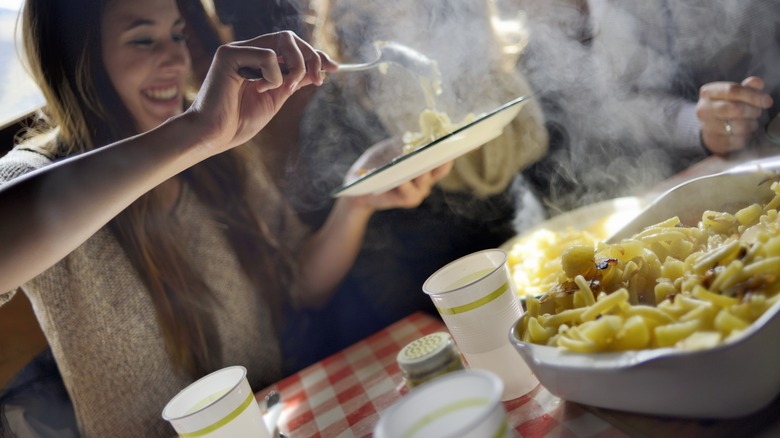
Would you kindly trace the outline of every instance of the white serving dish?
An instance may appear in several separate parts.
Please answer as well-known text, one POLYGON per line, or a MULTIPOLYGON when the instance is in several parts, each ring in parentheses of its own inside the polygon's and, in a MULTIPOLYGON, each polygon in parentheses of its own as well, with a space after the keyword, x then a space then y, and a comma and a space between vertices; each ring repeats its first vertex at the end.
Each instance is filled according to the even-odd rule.
POLYGON ((707 350, 690 351, 668 348, 612 353, 587 354, 566 352, 554 347, 532 344, 520 341, 519 328, 523 317, 511 328, 509 335, 510 341, 532 370, 542 385, 553 394, 563 399, 592 406, 653 415, 692 418, 734 418, 754 413, 769 404, 780 392, 780 302, 778 302, 750 326, 739 339, 707 350))
MULTIPOLYGON (((646 414, 688 418, 734 418, 754 413, 771 403, 780 393, 780 302, 769 309, 737 338, 709 349, 693 351, 671 348, 589 354, 569 352, 553 347, 521 342, 518 327, 522 327, 522 316, 509 332, 510 341, 532 370, 542 385, 552 393, 566 400, 599 407, 646 414)), ((772 171, 780 170, 780 159, 774 157, 740 165, 720 174, 698 178, 665 193, 633 219, 621 232, 629 236, 645 227, 684 211, 687 223, 693 224, 704 210, 733 211, 753 202, 765 202, 772 192, 762 184, 773 179, 772 171)))

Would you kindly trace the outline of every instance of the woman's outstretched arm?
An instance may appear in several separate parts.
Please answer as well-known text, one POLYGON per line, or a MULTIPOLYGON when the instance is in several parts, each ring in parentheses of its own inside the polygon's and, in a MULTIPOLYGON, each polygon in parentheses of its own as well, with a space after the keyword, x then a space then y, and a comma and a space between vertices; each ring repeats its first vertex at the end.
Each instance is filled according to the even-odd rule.
POLYGON ((337 67, 329 58, 289 32, 281 32, 223 46, 218 50, 203 86, 192 106, 182 114, 145 133, 51 165, 23 176, 0 187, 0 292, 10 291, 44 271, 76 248, 125 208, 149 190, 198 162, 247 141, 268 123, 291 94, 302 86, 322 83, 323 71, 334 71, 337 67), (264 80, 246 81, 237 72, 241 66, 261 71, 264 80), (285 65, 285 75, 280 67, 280 59, 285 65))

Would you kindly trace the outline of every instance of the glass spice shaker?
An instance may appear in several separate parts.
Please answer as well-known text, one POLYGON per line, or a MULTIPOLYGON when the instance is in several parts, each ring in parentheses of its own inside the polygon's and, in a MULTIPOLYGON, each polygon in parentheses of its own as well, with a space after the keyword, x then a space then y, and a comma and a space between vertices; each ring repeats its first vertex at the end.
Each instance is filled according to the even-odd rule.
POLYGON ((434 378, 452 371, 464 369, 464 365, 452 339, 449 333, 443 332, 436 332, 420 338, 406 345, 397 355, 397 362, 403 374, 407 387, 411 389, 434 378))

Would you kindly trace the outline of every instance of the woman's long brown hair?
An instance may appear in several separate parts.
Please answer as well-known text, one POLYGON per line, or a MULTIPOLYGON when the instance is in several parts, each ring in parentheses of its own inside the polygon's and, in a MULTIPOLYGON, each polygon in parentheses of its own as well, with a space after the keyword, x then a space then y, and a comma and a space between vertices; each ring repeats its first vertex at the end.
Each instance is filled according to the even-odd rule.
MULTIPOLYGON (((52 157, 73 155, 137 134, 133 119, 111 84, 103 64, 101 53, 100 18, 110 0, 93 1, 85 0, 26 0, 22 16, 23 44, 29 67, 46 100, 45 116, 31 132, 38 132, 48 128, 57 128, 57 141, 50 146, 52 157)), ((173 363, 195 379, 218 367, 221 352, 212 309, 219 304, 200 273, 189 262, 187 253, 176 238, 176 222, 163 205, 158 192, 152 189, 108 224, 149 291, 173 363)), ((289 253, 276 240, 262 219, 252 212, 246 201, 247 170, 241 147, 209 159, 181 174, 200 200, 208 206, 215 221, 225 225, 225 234, 236 254, 242 269, 271 308, 274 326, 278 328, 280 311, 286 304, 285 287, 291 279, 293 267, 289 253)), ((189 24, 190 47, 196 49, 193 59, 209 59, 221 42, 199 0, 178 0, 179 9, 189 24)), ((196 73, 206 72, 195 61, 196 73)))

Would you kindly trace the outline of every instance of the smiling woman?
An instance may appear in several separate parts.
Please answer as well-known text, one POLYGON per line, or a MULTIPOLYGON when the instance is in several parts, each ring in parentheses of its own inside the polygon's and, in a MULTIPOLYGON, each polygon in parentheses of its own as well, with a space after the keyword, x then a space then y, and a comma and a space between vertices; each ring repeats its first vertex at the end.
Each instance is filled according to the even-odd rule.
MULTIPOLYGON (((37 161, 96 148, 121 137, 151 129, 184 110, 184 82, 190 79, 190 56, 184 41, 184 16, 200 5, 197 1, 182 0, 179 4, 171 0, 85 2, 27 1, 27 14, 39 18, 26 20, 25 44, 31 59, 38 60, 33 69, 48 97, 47 114, 58 122, 59 142, 54 144, 27 143, 4 158, 0 181, 21 170, 15 160, 26 154, 37 161), (81 51, 78 44, 103 50, 81 51), (77 32, 82 38, 63 37, 77 32), (61 67, 58 61, 78 68, 61 67), (30 25, 40 23, 40 29, 30 25)), ((166 375, 172 391, 161 390, 161 384, 147 385, 155 390, 145 405, 128 401, 120 404, 136 406, 123 421, 142 422, 143 426, 127 428, 127 433, 137 433, 144 436, 157 435, 166 427, 159 418, 160 403, 187 380, 185 376, 220 359, 220 350, 213 339, 218 334, 211 324, 216 317, 201 313, 198 327, 190 330, 187 324, 189 302, 176 304, 176 322, 164 321, 157 332, 154 304, 138 302, 137 291, 144 291, 143 274, 137 274, 130 263, 136 262, 139 270, 147 269, 141 256, 134 256, 134 249, 153 259, 159 251, 146 247, 148 240, 139 234, 166 234, 154 240, 160 243, 174 236, 166 232, 165 217, 145 229, 137 217, 155 217, 160 204, 171 198, 153 196, 129 209, 126 216, 117 220, 117 237, 107 227, 93 242, 108 237, 108 247, 121 254, 120 244, 129 246, 123 274, 113 278, 142 278, 135 286, 123 287, 122 299, 110 299, 112 286, 104 283, 96 289, 83 283, 103 283, 94 276, 96 265, 67 264, 79 286, 69 281, 56 281, 58 290, 72 298, 82 291, 93 298, 55 311, 60 299, 48 294, 46 285, 25 284, 23 290, 39 311, 43 327, 52 341, 51 346, 79 419, 79 428, 84 435, 116 435, 115 421, 105 421, 103 391, 88 388, 122 387, 122 363, 128 364, 125 352, 131 351, 132 374, 144 369, 138 361, 159 360, 166 364, 166 337, 172 337, 178 351, 171 353, 172 373, 163 372, 158 368, 147 376, 166 375), (186 354, 188 340, 178 335, 200 331, 203 342, 212 342, 207 355, 194 358, 186 354), (142 304, 125 317, 107 317, 133 303, 142 304), (121 323, 121 328, 111 329, 107 318, 121 323), (89 317, 72 317, 84 310, 89 317), (100 368, 89 365, 95 360, 101 362, 100 368), (107 345, 110 351, 102 351, 97 345, 107 345), (136 207, 147 213, 132 213, 136 207)), ((262 350, 267 360, 237 358, 238 362, 253 363, 253 380, 275 378, 275 345, 269 341, 262 350)), ((177 288, 195 297, 207 287, 186 273, 181 276, 181 267, 173 269, 191 285, 177 288)), ((217 45, 202 46, 204 42, 212 43, 213 38, 205 34, 198 35, 199 49, 211 58, 217 45)), ((193 188, 185 192, 194 195, 211 189, 198 188, 197 172, 186 177, 193 188)), ((267 333, 271 332, 271 317, 261 319, 254 329, 267 333)), ((232 158, 223 155, 210 162, 214 167, 231 166, 232 158)), ((169 295, 152 285, 156 299, 170 299, 169 295)), ((99 271, 111 272, 112 261, 102 261, 99 271)), ((95 246, 87 242, 70 260, 80 259, 78 254, 95 246)), ((244 193, 241 182, 225 192, 244 193)), ((217 176, 208 180, 218 192, 220 182, 217 176)), ((191 204, 196 196, 185 196, 180 206, 191 204)), ((243 220, 235 217, 243 213, 234 211, 230 221, 237 224, 243 220)), ((201 177, 217 172, 201 168, 201 177)), ((252 304, 270 301, 252 297, 252 304)), ((256 315, 268 316, 264 310, 256 310, 256 315)), ((236 176, 236 172, 223 171, 219 173, 236 176)))
POLYGON ((214 47, 203 44, 211 39, 188 13, 203 8, 199 0, 25 0, 22 17, 23 44, 33 75, 47 99, 45 117, 0 160, 0 205, 4 206, 0 231, 0 301, 19 286, 32 303, 74 407, 81 436, 171 436, 175 432, 160 416, 165 403, 190 383, 215 370, 234 364, 246 365, 249 385, 262 388, 282 377, 280 338, 283 307, 323 305, 353 264, 371 216, 379 210, 417 207, 450 168, 445 165, 384 194, 340 199, 323 227, 314 231, 301 223, 272 181, 260 157, 263 144, 252 140, 301 87, 322 85, 327 72, 337 71, 337 63, 290 31, 277 32, 214 47), (210 66, 203 78, 198 73, 184 35, 193 35, 210 66), (262 81, 244 81, 238 72, 243 67, 261 70, 262 81), (184 98, 184 84, 191 74, 199 90, 192 100, 184 98))
POLYGON ((142 131, 146 131, 157 126, 167 119, 181 112, 183 107, 185 86, 189 76, 191 60, 186 43, 185 22, 176 4, 171 2, 155 4, 141 15, 136 4, 128 2, 121 2, 107 9, 101 20, 102 54, 107 74, 114 88, 142 131), (119 29, 119 32, 110 32, 109 29, 119 29))

